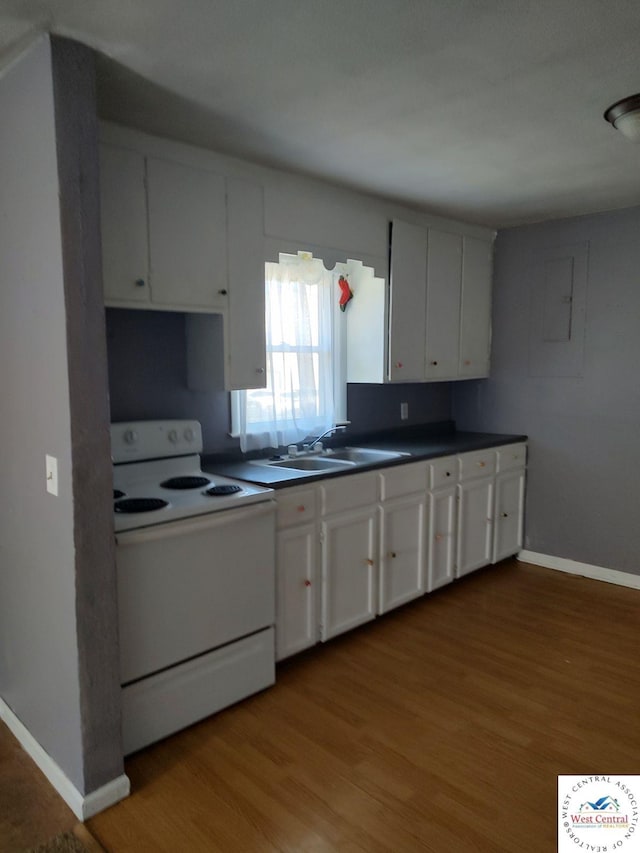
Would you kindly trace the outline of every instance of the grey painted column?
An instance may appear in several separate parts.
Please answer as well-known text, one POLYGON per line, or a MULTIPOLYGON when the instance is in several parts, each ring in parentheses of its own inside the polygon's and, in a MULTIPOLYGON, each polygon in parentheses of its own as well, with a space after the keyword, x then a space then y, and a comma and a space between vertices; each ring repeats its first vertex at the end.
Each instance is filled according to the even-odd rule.
POLYGON ((102 289, 99 205, 98 144, 94 57, 92 50, 66 39, 51 39, 54 91, 67 340, 70 405, 76 592, 76 609, 85 794, 90 793, 123 773, 118 658, 116 575, 112 511, 112 471, 110 455, 106 337, 102 289))

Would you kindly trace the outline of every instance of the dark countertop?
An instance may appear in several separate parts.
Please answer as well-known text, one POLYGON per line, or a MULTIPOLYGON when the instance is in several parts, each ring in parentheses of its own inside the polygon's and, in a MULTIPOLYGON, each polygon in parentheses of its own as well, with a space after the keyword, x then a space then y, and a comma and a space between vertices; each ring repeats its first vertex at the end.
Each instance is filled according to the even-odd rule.
POLYGON ((218 461, 203 459, 203 469, 208 472, 276 489, 302 484, 307 484, 334 476, 347 476, 369 470, 391 467, 427 459, 486 449, 503 445, 527 441, 527 435, 518 435, 449 431, 438 436, 425 429, 423 437, 415 429, 404 434, 399 430, 396 435, 367 440, 349 441, 347 446, 365 447, 408 453, 409 455, 367 465, 358 465, 351 468, 313 472, 255 464, 248 460, 218 461))

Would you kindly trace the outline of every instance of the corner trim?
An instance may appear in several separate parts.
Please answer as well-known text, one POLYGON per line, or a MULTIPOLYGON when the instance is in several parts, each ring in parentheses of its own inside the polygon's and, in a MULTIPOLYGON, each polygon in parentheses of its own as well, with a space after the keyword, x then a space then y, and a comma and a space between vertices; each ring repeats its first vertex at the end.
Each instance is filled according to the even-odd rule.
POLYGON ((640 589, 640 576, 620 571, 568 559, 521 549, 517 556, 517 560, 560 571, 635 589, 640 589))
POLYGON ((58 765, 36 740, 4 701, 0 697, 0 718, 7 726, 25 751, 39 768, 54 788, 65 801, 79 820, 84 821, 128 796, 130 792, 130 781, 125 773, 86 795, 81 794, 58 765))

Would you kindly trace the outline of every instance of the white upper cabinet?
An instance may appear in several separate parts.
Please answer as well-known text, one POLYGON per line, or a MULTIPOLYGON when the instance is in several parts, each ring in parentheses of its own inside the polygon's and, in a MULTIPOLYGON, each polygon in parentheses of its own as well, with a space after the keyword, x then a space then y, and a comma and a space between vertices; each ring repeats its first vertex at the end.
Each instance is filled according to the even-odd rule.
POLYGON ((101 149, 101 209, 105 304, 126 307, 143 307, 170 310, 221 311, 227 306, 226 190, 224 178, 207 170, 144 155, 139 152, 103 144, 101 149))
POLYGON ((105 300, 109 302, 136 305, 147 308, 151 298, 149 284, 147 214, 145 190, 145 157, 134 151, 100 145, 101 205, 103 272, 105 300))
POLYGON ((491 326, 492 242, 490 235, 483 238, 393 220, 391 228, 390 270, 387 306, 384 291, 374 290, 365 299, 360 289, 348 316, 349 355, 348 382, 389 382, 444 381, 488 376, 491 326), (383 318, 388 309, 386 334, 374 336, 372 317, 383 318), (351 353, 358 353, 358 359, 351 358, 351 353))
POLYGON ((460 341, 458 374, 462 378, 488 377, 490 364, 491 328, 492 269, 492 245, 485 241, 465 235, 463 240, 461 300, 460 304, 460 341))
POLYGON ((390 380, 405 381, 418 381, 424 379, 424 356, 421 344, 425 339, 425 320, 426 298, 425 285, 427 266, 427 233, 424 228, 394 220, 392 232, 392 250, 390 276, 391 290, 390 302, 389 367, 390 380))
POLYGON ((151 299, 158 305, 203 310, 223 309, 227 304, 226 193, 224 177, 205 170, 177 163, 149 157, 147 161, 147 187, 151 299))
POLYGON ((462 235, 430 229, 428 233, 427 273, 426 278, 426 330, 424 378, 431 379, 457 379, 460 341, 460 304, 462 261, 462 235))

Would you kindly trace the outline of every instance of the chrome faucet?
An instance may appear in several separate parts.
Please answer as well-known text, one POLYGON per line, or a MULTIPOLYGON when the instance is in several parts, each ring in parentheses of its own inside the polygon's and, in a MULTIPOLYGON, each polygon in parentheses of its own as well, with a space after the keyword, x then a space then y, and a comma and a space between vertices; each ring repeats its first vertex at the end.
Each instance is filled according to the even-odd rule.
POLYGON ((323 438, 335 432, 342 430, 346 430, 347 426, 343 424, 338 424, 328 429, 324 432, 318 436, 310 443, 306 449, 309 453, 313 448, 316 443, 317 443, 323 438))

